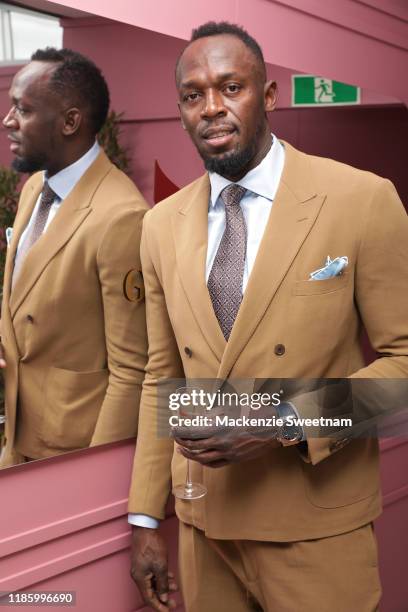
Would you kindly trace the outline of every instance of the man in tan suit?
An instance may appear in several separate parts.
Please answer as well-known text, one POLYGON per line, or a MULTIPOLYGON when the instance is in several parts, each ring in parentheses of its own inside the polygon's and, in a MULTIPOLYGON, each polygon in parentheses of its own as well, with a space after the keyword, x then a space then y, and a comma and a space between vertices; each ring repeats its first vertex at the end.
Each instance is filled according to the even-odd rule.
MULTIPOLYGON (((349 612, 374 612, 380 599, 376 545, 371 523, 381 512, 378 466, 378 444, 376 438, 292 438, 265 439, 246 433, 175 442, 157 435, 158 410, 156 393, 160 379, 339 378, 344 377, 389 378, 408 377, 408 218, 390 181, 327 159, 306 155, 271 135, 265 113, 275 108, 275 83, 266 80, 262 53, 256 42, 236 25, 211 23, 198 28, 178 61, 176 76, 182 122, 204 160, 208 173, 154 208, 145 216, 141 252, 147 302, 149 356, 141 403, 139 429, 129 506, 133 535, 132 573, 148 605, 161 612, 171 607, 170 592, 177 587, 168 572, 165 546, 156 526, 163 517, 171 486, 185 482, 187 457, 192 461, 192 481, 205 484, 207 495, 194 501, 175 500, 180 524, 180 574, 187 612, 243 612, 260 608, 266 612, 349 612), (360 343, 360 334, 363 324, 380 358, 365 368, 360 343), (311 281, 311 274, 324 266, 329 255, 343 264, 342 273, 311 281)), ((309 407, 303 401, 297 409, 307 416, 309 407)), ((316 414, 326 406, 311 406, 311 414, 316 414)))
POLYGON ((137 428, 138 407, 146 357, 145 313, 140 271, 139 248, 142 219, 148 207, 134 184, 111 163, 95 139, 106 118, 109 106, 109 92, 101 72, 90 60, 70 50, 37 50, 29 64, 16 74, 10 90, 12 106, 4 120, 15 157, 13 164, 18 171, 34 173, 24 186, 7 254, 2 307, 2 337, 6 395, 6 442, 2 457, 3 466, 30 459, 44 458, 67 451, 134 436, 137 428))

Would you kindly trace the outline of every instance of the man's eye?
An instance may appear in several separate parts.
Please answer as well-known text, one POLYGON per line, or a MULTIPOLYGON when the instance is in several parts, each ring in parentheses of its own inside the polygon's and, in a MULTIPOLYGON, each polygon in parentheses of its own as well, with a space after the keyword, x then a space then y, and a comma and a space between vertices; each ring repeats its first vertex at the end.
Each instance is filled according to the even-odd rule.
POLYGON ((228 93, 237 93, 239 92, 241 88, 238 84, 235 84, 231 83, 233 84, 228 84, 225 88, 228 93))
POLYGON ((17 111, 20 115, 24 115, 27 112, 26 109, 19 105, 16 105, 15 107, 16 113, 17 111))
POLYGON ((192 102, 196 101, 199 97, 199 93, 197 92, 191 92, 193 93, 186 94, 183 99, 187 102, 192 102))

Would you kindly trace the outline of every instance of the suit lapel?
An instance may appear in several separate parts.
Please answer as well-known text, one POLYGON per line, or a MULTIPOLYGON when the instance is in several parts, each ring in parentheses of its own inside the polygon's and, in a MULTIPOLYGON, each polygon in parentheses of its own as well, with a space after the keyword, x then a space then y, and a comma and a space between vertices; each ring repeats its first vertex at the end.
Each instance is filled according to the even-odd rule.
POLYGON ((4 274, 3 298, 4 303, 8 303, 11 289, 11 284, 15 257, 18 244, 22 234, 28 223, 42 188, 43 184, 42 173, 38 173, 30 182, 27 186, 27 191, 21 199, 18 208, 18 212, 14 223, 11 241, 8 250, 4 274))
MULTIPOLYGON (((7 255, 4 275, 2 307, 1 311, 2 319, 2 332, 9 337, 9 349, 15 353, 16 358, 18 358, 18 350, 10 310, 10 296, 12 276, 15 256, 18 244, 22 234, 29 220, 43 185, 43 180, 40 173, 34 177, 27 186, 27 190, 21 198, 19 203, 18 212, 14 223, 12 236, 7 255)), ((13 408, 11 405, 10 410, 10 423, 15 417, 15 413, 12 412, 13 408)), ((12 430, 14 426, 10 425, 12 430)))
POLYGON ((221 361, 225 348, 226 343, 215 314, 206 284, 206 261, 208 238, 208 210, 210 187, 208 175, 204 175, 194 183, 186 202, 173 217, 173 228, 177 265, 186 297, 190 304, 193 313, 204 337, 217 359, 221 361))
MULTIPOLYGON (((69 240, 92 209, 90 205, 95 191, 112 166, 105 154, 101 152, 96 160, 84 174, 66 199, 62 202, 61 206, 46 232, 42 235, 31 249, 23 263, 9 300, 11 316, 14 316, 17 310, 28 294, 45 268, 51 260, 69 240)), ((28 220, 29 216, 25 218, 25 226, 28 220)), ((17 242, 17 238, 14 246, 16 249, 17 242)))
POLYGON ((288 143, 283 143, 285 147, 285 163, 279 187, 247 286, 239 311, 221 362, 217 378, 224 379, 228 376, 235 362, 256 329, 289 269, 303 243, 314 224, 324 201, 324 194, 318 194, 311 181, 308 157, 295 150, 288 143))

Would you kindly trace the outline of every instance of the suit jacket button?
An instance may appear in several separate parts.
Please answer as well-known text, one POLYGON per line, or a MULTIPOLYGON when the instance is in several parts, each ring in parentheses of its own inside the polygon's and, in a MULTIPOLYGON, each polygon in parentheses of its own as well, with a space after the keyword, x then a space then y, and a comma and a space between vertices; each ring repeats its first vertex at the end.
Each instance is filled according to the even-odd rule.
POLYGON ((274 346, 274 351, 277 356, 282 356, 285 352, 285 346, 282 344, 278 344, 274 346))
POLYGON ((191 348, 189 347, 185 347, 184 350, 185 354, 190 358, 191 358, 193 353, 192 352, 191 348))
POLYGON ((30 323, 34 323, 34 319, 32 315, 31 316, 30 314, 26 316, 27 321, 30 323))

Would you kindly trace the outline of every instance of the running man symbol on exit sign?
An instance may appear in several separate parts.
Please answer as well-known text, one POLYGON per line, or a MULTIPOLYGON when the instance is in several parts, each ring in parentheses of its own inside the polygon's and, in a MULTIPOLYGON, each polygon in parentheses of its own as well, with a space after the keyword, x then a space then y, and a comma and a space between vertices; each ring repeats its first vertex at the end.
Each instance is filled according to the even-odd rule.
POLYGON ((307 75, 292 75, 292 106, 323 106, 360 104, 360 88, 326 78, 307 75))

